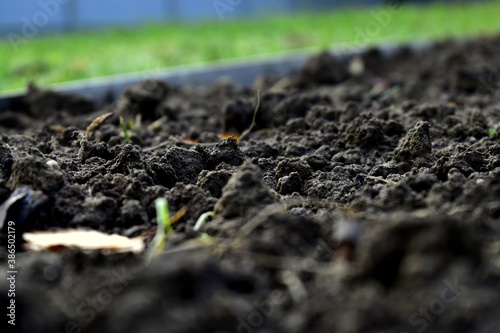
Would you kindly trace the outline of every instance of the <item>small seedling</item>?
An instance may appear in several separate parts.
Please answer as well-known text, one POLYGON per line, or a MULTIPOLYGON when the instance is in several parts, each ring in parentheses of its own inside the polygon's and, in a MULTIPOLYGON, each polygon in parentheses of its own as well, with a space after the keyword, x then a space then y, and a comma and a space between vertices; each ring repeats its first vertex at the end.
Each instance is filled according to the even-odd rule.
MULTIPOLYGON (((123 118, 124 117, 120 117, 120 127, 122 131, 124 138, 127 141, 131 141, 131 137, 129 136, 128 129, 129 131, 130 121, 128 125, 123 118)), ((134 127, 132 126, 130 128, 131 129, 134 127)))
POLYGON ((494 138, 494 137, 498 137, 499 136, 499 132, 495 129, 492 128, 488 130, 489 137, 494 138))
POLYGON ((208 218, 208 217, 212 217, 216 214, 215 213, 214 211, 210 211, 202 214, 198 219, 193 229, 195 231, 197 231, 202 228, 202 227, 206 222, 208 218))
POLYGON ((167 235, 171 235, 173 232, 170 219, 168 201, 164 198, 159 198, 155 200, 155 205, 157 217, 157 224, 162 227, 162 231, 166 231, 167 235))
POLYGON ((134 130, 136 125, 136 124, 134 120, 135 119, 130 119, 128 122, 128 127, 130 130, 134 130))
POLYGON ((169 211, 168 203, 165 198, 159 198, 155 200, 155 204, 157 221, 157 228, 156 233, 150 245, 148 252, 148 258, 151 259, 155 255, 162 252, 164 248, 165 244, 165 239, 173 233, 173 229, 172 229, 169 211))
MULTIPOLYGON (((198 219, 193 228, 194 231, 197 232, 201 229, 208 219, 209 217, 213 218, 215 216, 215 212, 214 211, 210 211, 202 214, 198 219)), ((198 241, 205 245, 214 245, 217 243, 216 242, 212 237, 205 233, 201 233, 197 238, 198 241)))

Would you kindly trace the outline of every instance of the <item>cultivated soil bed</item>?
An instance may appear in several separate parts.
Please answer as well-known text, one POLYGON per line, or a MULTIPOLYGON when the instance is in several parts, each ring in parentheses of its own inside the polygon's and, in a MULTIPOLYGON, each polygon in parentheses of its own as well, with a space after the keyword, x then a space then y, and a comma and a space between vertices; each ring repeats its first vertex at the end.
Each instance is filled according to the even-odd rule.
MULTIPOLYGON (((32 86, 16 109, 0 114, 0 203, 20 193, 25 195, 7 208, 0 241, 2 314, 10 303, 7 259, 8 221, 14 221, 16 239, 15 324, 11 331, 30 332, 497 332, 500 325, 500 138, 500 38, 490 37, 460 43, 447 41, 415 54, 404 48, 385 59, 375 48, 349 61, 349 66, 325 53, 313 57, 301 71, 281 80, 270 77, 257 79, 251 88, 222 81, 209 87, 173 87, 164 82, 148 81, 130 88, 116 103, 102 106, 84 98, 47 91, 32 86), (129 237, 142 236, 148 245, 156 228, 155 198, 167 197, 172 215, 182 210, 162 253, 148 262, 143 254, 72 250, 25 252, 22 241, 25 231, 74 228, 93 229, 129 237), (200 215, 213 210, 215 214, 197 232, 193 229, 200 215), (91 121, 109 112, 115 112, 97 128, 85 132, 91 121), (135 120, 127 142, 120 126, 120 116, 126 123, 135 120), (222 134, 240 134, 250 127, 255 114, 253 130, 239 140, 222 134)), ((10 317, 3 316, 2 327, 10 317)))

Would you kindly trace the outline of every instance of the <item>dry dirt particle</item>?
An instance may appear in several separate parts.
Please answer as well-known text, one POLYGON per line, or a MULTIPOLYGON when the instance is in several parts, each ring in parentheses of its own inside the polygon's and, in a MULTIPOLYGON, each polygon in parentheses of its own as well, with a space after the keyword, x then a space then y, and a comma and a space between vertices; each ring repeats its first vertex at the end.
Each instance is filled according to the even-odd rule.
POLYGON ((243 164, 236 174, 232 176, 222 191, 222 196, 215 206, 215 212, 223 217, 227 219, 238 217, 250 216, 257 213, 264 207, 273 203, 277 202, 277 198, 263 182, 261 172, 258 167, 247 162, 243 164))
POLYGON ((428 157, 432 150, 432 145, 429 131, 430 127, 429 123, 425 121, 419 121, 407 134, 407 135, 400 140, 394 152, 393 160, 397 162, 406 162, 413 163, 418 157, 423 158, 428 157))

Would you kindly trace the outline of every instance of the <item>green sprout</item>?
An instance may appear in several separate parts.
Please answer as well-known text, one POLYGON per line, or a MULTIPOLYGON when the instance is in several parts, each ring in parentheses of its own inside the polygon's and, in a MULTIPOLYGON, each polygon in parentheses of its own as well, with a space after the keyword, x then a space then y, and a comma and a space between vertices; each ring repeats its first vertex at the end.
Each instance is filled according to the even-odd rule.
POLYGON ((209 217, 214 217, 215 213, 214 211, 210 211, 202 214, 198 219, 193 229, 194 231, 198 231, 204 225, 208 218, 209 217))
POLYGON ((167 200, 164 198, 159 198, 155 200, 155 205, 157 217, 157 223, 159 227, 160 228, 165 232, 166 230, 167 235, 171 235, 173 232, 170 219, 169 208, 167 200))
POLYGON ((131 137, 129 135, 128 131, 129 127, 131 129, 134 127, 129 125, 132 125, 130 124, 136 125, 132 122, 134 121, 129 121, 129 124, 127 124, 123 118, 124 117, 120 117, 120 127, 123 133, 125 141, 131 141, 131 137))
POLYGON ((166 237, 172 235, 173 231, 171 224, 169 209, 167 200, 164 198, 159 198, 155 200, 155 204, 157 220, 157 228, 156 233, 151 243, 148 253, 149 260, 155 255, 162 252, 164 248, 165 244, 166 237))
POLYGON ((128 127, 130 130, 134 130, 135 128, 135 123, 134 119, 130 119, 128 122, 128 127))
POLYGON ((499 136, 499 132, 496 129, 492 128, 488 130, 488 133, 491 138, 493 138, 499 136))
MULTIPOLYGON (((208 219, 209 217, 213 218, 215 216, 215 212, 213 211, 209 211, 204 213, 198 218, 198 219, 193 228, 193 230, 197 232, 201 229, 208 219)), ((214 245, 217 243, 216 242, 213 237, 205 233, 200 233, 196 239, 200 242, 205 245, 214 245)))

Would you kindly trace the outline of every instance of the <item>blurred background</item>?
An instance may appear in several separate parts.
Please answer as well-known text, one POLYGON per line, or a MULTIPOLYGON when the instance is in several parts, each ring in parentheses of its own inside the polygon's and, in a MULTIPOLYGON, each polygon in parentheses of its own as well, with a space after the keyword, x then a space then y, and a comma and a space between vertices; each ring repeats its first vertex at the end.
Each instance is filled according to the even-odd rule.
POLYGON ((308 1, 292 0, 106 0, 55 0, 23 1, 0 0, 0 93, 25 87, 30 80, 42 86, 74 80, 147 70, 153 70, 194 63, 200 63, 243 57, 253 57, 300 50, 314 51, 351 45, 361 47, 387 42, 409 42, 419 40, 437 40, 451 37, 460 38, 491 34, 500 31, 500 0, 487 1, 363 0, 312 0, 308 1))

